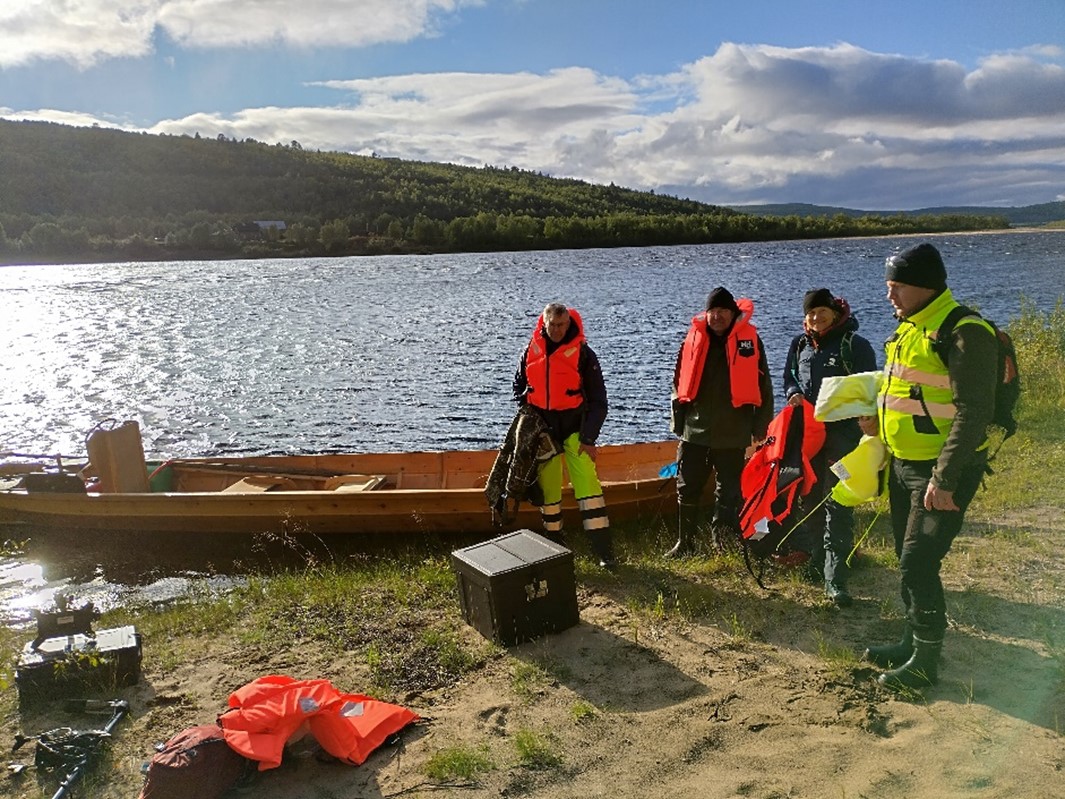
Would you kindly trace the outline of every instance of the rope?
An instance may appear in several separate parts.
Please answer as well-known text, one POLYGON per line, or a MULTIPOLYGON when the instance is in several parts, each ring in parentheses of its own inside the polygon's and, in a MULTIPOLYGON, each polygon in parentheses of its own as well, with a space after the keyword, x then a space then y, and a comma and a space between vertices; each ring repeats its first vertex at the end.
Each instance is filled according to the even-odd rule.
POLYGON ((879 507, 872 521, 860 538, 855 544, 848 555, 845 561, 846 564, 849 568, 851 566, 853 557, 861 545, 869 535, 873 527, 881 514, 879 507))
POLYGON ((775 549, 779 550, 788 537, 831 498, 831 493, 827 491, 822 500, 801 519, 792 526, 779 541, 775 549))

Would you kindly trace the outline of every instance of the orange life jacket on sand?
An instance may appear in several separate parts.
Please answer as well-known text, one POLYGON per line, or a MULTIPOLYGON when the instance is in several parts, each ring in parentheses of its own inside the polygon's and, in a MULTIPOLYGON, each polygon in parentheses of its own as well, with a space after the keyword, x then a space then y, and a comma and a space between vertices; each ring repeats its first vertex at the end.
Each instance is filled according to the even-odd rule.
POLYGON ((548 339, 543 330, 543 315, 538 320, 526 353, 526 379, 530 390, 526 397, 528 403, 546 410, 565 410, 579 407, 584 401, 579 370, 579 360, 582 346, 586 341, 583 331, 583 322, 577 311, 571 308, 567 310, 571 320, 577 326, 578 334, 571 340, 559 345, 551 354, 547 354, 548 339))
POLYGON ((327 680, 299 680, 279 674, 258 678, 232 693, 228 701, 229 709, 218 718, 226 741, 238 753, 258 762, 260 771, 280 766, 284 745, 296 734, 309 731, 326 752, 348 764, 359 765, 390 736, 419 719, 418 715, 405 708, 379 701, 363 695, 341 693, 327 680))
POLYGON ((810 460, 822 449, 826 436, 825 425, 814 418, 814 406, 804 398, 799 406, 787 405, 770 423, 766 439, 745 465, 741 475, 741 491, 745 502, 740 514, 741 535, 744 539, 759 541, 769 534, 769 522, 779 523, 789 516, 796 497, 807 495, 818 480, 810 460))
MULTIPOLYGON (((726 339, 727 359, 729 370, 732 405, 737 408, 746 405, 762 406, 762 399, 759 382, 759 366, 760 356, 757 330, 749 321, 753 313, 753 302, 746 297, 736 301, 740 311, 726 339)), ((707 327, 706 312, 694 316, 682 347, 677 385, 678 400, 683 403, 693 401, 699 390, 712 335, 707 327)))

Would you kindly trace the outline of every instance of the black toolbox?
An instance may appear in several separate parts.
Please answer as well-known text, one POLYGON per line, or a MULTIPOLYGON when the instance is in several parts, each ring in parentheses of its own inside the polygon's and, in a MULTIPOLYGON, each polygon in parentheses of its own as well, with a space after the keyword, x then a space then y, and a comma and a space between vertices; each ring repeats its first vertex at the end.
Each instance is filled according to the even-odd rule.
POLYGON ((90 624, 98 615, 91 602, 81 607, 72 607, 66 597, 58 599, 55 612, 35 611, 38 637, 24 646, 17 663, 15 678, 21 703, 64 695, 70 692, 94 688, 106 689, 137 684, 140 678, 142 655, 141 637, 132 625, 95 631, 90 624))
POLYGON ((459 598, 465 620, 487 638, 506 647, 534 639, 544 634, 564 630, 579 623, 573 554, 570 550, 530 530, 520 530, 452 552, 452 566, 457 578, 459 598))

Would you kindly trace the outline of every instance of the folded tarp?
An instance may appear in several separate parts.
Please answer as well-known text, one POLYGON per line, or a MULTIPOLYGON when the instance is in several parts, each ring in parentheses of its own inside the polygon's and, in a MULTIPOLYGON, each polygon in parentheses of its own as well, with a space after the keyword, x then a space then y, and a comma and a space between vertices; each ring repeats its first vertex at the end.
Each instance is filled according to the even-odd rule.
POLYGON ((836 421, 861 416, 873 416, 877 414, 877 399, 884 376, 882 371, 869 371, 842 376, 826 377, 821 384, 814 410, 814 418, 823 422, 836 421))

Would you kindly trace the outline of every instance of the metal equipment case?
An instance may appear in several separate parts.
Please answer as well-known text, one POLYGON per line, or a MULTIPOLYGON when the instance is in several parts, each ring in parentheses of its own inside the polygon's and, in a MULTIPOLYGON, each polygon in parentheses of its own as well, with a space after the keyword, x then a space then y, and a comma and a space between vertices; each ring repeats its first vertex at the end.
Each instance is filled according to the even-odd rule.
POLYGON ((87 689, 135 685, 139 681, 142 655, 141 637, 132 626, 98 630, 93 637, 81 634, 46 639, 35 649, 28 643, 21 652, 16 671, 16 682, 21 702, 35 701, 87 689))
POLYGON ((37 624, 37 637, 25 645, 18 660, 15 678, 21 703, 62 695, 68 691, 134 685, 139 681, 142 656, 141 636, 132 625, 93 632, 91 624, 99 615, 91 602, 79 607, 72 605, 70 596, 57 596, 55 611, 33 611, 37 624))
POLYGON ((561 631, 579 623, 572 551, 530 530, 520 530, 452 552, 452 566, 457 578, 459 597, 465 620, 487 638, 505 646, 509 646, 534 639, 546 633, 561 631))

